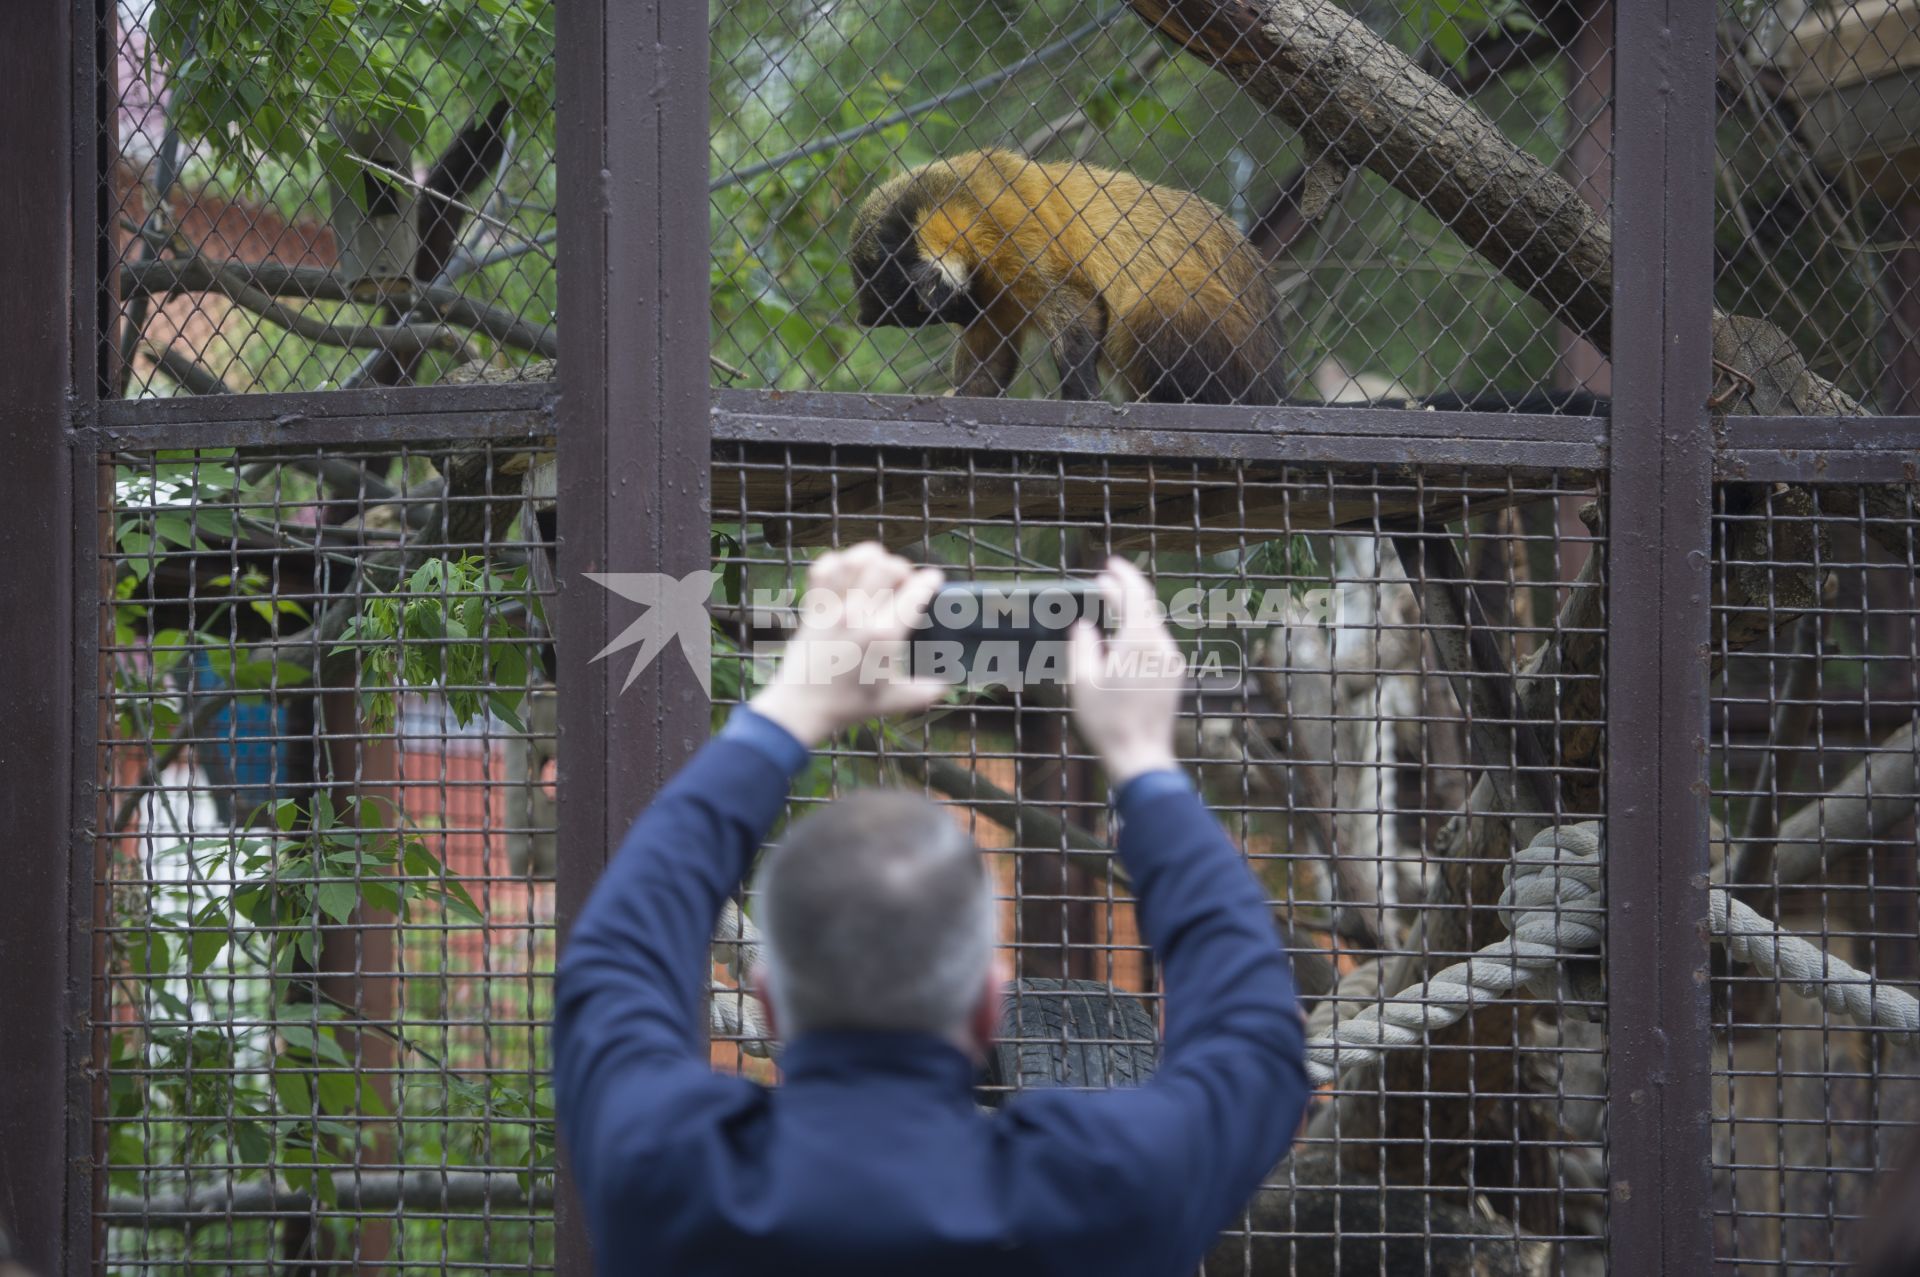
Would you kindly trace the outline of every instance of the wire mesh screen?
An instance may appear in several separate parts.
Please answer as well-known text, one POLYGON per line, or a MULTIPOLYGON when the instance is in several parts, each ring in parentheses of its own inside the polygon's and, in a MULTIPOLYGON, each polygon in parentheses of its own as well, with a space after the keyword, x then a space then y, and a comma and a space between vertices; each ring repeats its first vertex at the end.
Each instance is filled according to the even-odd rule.
POLYGON ((1915 179, 1920 177, 1920 86, 1912 70, 1920 61, 1920 9, 1906 1, 1812 4, 1795 2, 1726 6, 1721 32, 1719 161, 1716 175, 1718 302, 1730 313, 1767 319, 1789 333, 1816 372, 1859 400, 1887 413, 1912 413, 1920 403, 1920 348, 1914 344, 1920 317, 1920 263, 1914 243, 1920 222, 1915 179))
MULTIPOLYGON (((1332 115, 1300 129, 1276 119, 1240 88, 1109 1, 799 4, 755 2, 716 7, 712 31, 713 346, 720 378, 734 387, 1237 402, 1393 400, 1556 389, 1606 393, 1604 362, 1565 333, 1438 215, 1394 188, 1401 161, 1358 144, 1332 115)), ((1563 196, 1604 208, 1610 183, 1610 15, 1579 4, 1473 6, 1358 4, 1353 15, 1431 75, 1396 112, 1459 93, 1481 109, 1515 146, 1573 183, 1563 196)))
POLYGON ((1746 951, 1715 955, 1717 1253, 1746 1270, 1827 1271, 1853 1263, 1875 1198, 1876 1171, 1910 1163, 1920 1108, 1920 1065, 1911 1036, 1920 963, 1914 825, 1920 770, 1913 732, 1920 692, 1920 598, 1915 595, 1914 512, 1906 500, 1882 490, 1778 485, 1771 489, 1728 488, 1721 497, 1715 527, 1714 744, 1716 866, 1757 937, 1746 951))
MULTIPOLYGON (((815 553, 869 537, 963 577, 1030 580, 1090 572, 1110 549, 1141 556, 1195 669, 1195 691, 1182 716, 1180 754, 1274 903, 1324 1068, 1319 1098, 1293 1151, 1206 1263, 1206 1273, 1375 1272, 1597 1273, 1604 1270, 1604 1044, 1597 930, 1507 997, 1465 989, 1467 955, 1507 943, 1516 913, 1500 913, 1512 850, 1549 838, 1543 865, 1578 867, 1550 847, 1552 829, 1597 819, 1603 642, 1597 515, 1579 478, 1529 473, 1316 468, 721 445, 713 475, 717 717, 751 689, 815 553), (1406 1023, 1431 1012, 1434 1031, 1368 1034, 1358 1021, 1406 1023)), ((859 785, 896 784, 934 796, 989 854, 1000 903, 1000 943, 1016 977, 980 1098, 990 1106, 1029 1086, 1098 1087, 1142 1081, 1157 1062, 1159 979, 1136 925, 1126 875, 1110 849, 1106 781, 1070 728, 1059 690, 1033 668, 1001 663, 917 720, 856 730, 822 751, 794 791, 793 817, 859 785)), ((738 982, 758 940, 751 883, 741 913, 724 918, 715 952, 715 1057, 771 1077, 773 1048, 738 982)))
POLYGON ((556 352, 551 5, 544 0, 463 0, 431 6, 376 0, 317 5, 283 0, 244 4, 122 0, 116 5, 102 197, 108 250, 107 397, 216 394, 430 383, 476 360, 538 378, 556 352))
POLYGON ((416 450, 122 453, 101 478, 104 792, 96 872, 93 1111, 98 1267, 107 1272, 527 1269, 551 1266, 552 1114, 545 1045, 553 959, 555 697, 545 628, 551 524, 516 471, 530 456, 469 444, 416 450))

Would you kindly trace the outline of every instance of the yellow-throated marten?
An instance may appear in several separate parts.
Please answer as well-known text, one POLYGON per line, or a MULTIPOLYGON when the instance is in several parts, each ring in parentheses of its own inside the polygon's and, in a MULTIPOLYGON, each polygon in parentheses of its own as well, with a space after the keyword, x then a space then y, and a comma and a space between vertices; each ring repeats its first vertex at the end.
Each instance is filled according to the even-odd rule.
POLYGON ((957 394, 1002 395, 1016 374, 1022 344, 1031 332, 1046 337, 1058 366, 1062 399, 1097 398, 1101 361, 1115 372, 1135 399, 1162 402, 1270 404, 1282 401, 1284 380, 1275 300, 1258 255, 1222 210, 1197 195, 1081 163, 1045 163, 990 149, 927 164, 891 179, 866 199, 855 221, 851 251, 861 326, 917 327, 946 322, 963 328, 953 366, 957 394))

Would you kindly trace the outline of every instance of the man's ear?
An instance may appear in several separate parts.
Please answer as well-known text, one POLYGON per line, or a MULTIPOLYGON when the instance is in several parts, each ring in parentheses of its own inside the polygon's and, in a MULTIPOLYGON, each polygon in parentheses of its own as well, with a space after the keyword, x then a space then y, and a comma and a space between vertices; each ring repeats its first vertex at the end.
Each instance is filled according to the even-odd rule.
POLYGON ((749 972, 749 991, 762 1008, 765 1023, 769 1036, 777 1040, 780 1036, 780 1027, 778 1023, 771 990, 771 974, 765 963, 755 963, 749 972))
POLYGON ((1003 955, 996 953, 989 967, 981 997, 975 1009, 969 1029, 982 1058, 997 1040, 1005 987, 1011 978, 1011 970, 1003 955))

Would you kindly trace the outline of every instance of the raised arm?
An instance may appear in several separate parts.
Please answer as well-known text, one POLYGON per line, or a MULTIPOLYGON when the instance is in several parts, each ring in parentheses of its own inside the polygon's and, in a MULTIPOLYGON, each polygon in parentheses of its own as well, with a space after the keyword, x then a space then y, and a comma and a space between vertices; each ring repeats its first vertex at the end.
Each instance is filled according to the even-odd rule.
POLYGON ((778 674, 661 792, 632 828, 567 938, 556 978, 553 1064, 559 1117, 571 1162, 590 1207, 644 1163, 646 1151, 753 1095, 748 1082, 711 1073, 703 1044, 711 933, 725 900, 741 881, 811 749, 836 732, 871 717, 923 708, 943 690, 936 685, 864 678, 870 648, 900 639, 942 581, 938 572, 918 571, 871 543, 821 557, 808 572, 809 601, 830 606, 809 609, 785 651, 778 674))
POLYGON ((590 1190, 624 1142, 664 1135, 668 1116, 719 1099, 734 1081, 710 1073, 704 1047, 704 1001, 710 977, 710 937, 719 913, 781 810, 791 779, 806 763, 807 749, 782 728, 751 710, 742 710, 668 783, 632 827, 567 938, 556 977, 553 1065, 559 1116, 575 1172, 590 1190))
POLYGON ((1151 587, 1131 565, 1115 558, 1101 582, 1119 627, 1104 644, 1089 628, 1076 632, 1072 700, 1078 732, 1101 757, 1116 793, 1120 855, 1131 876, 1142 932, 1164 967, 1165 1023, 1161 1063, 1147 1086, 1092 1095, 1038 1092, 1022 1099, 1038 1145, 1063 1145, 1079 1153, 1043 1163, 1037 1173, 1056 1192, 1123 1203, 1111 1241, 1121 1252, 1155 1255, 1169 1272, 1192 1268, 1222 1228, 1234 1219, 1288 1147, 1308 1099, 1302 1023, 1288 966, 1264 896, 1235 848, 1175 762, 1174 727, 1185 679, 1176 646, 1161 621, 1151 587))

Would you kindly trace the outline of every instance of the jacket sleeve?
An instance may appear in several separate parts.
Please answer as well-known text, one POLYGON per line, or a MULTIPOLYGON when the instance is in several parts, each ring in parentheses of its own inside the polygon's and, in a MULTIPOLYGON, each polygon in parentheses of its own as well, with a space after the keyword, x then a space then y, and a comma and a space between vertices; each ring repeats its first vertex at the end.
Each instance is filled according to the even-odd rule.
POLYGON ((713 925, 781 810, 792 778, 806 763, 807 751, 780 727, 744 708, 662 790, 633 826, 565 941, 556 977, 552 1050, 557 1112, 568 1156, 591 1214, 613 1187, 636 1174, 636 1157, 752 1095, 751 1083, 710 1071, 703 1033, 713 925))
POLYGON ((1088 1230, 1135 1255, 1152 1254, 1171 1272, 1192 1267, 1244 1207, 1293 1140, 1310 1095, 1304 1061, 1304 1030, 1289 969, 1268 904, 1234 845, 1180 773, 1166 771, 1136 777, 1118 796, 1119 854, 1130 872, 1142 931, 1163 965, 1166 1019, 1159 1068, 1142 1087, 1094 1093, 1031 1092, 1008 1106, 1017 1141, 1029 1147, 1019 1173, 1033 1177, 1035 1195, 1087 1220, 1088 1230))

